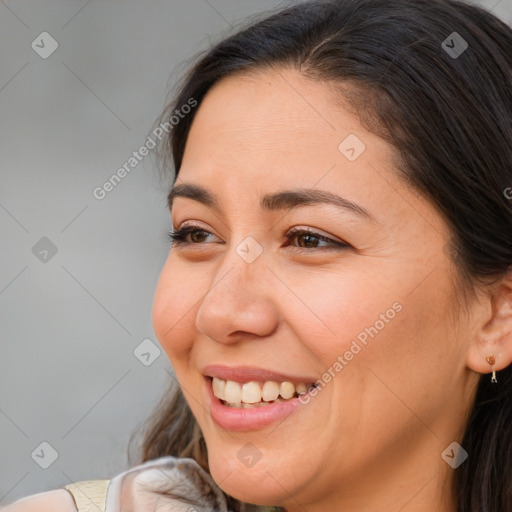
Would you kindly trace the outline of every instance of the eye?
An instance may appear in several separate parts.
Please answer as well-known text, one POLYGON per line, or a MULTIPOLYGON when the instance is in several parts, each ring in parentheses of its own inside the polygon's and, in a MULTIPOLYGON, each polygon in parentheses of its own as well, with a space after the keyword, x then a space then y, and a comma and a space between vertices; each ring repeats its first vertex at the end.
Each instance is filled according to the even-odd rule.
POLYGON ((306 252, 310 249, 345 249, 351 247, 350 245, 344 242, 338 241, 325 236, 308 228, 294 227, 285 235, 288 241, 295 239, 299 242, 299 246, 292 246, 299 250, 305 250, 306 252), (325 242, 327 246, 320 247, 318 242, 325 242))
MULTIPOLYGON (((299 246, 289 245, 300 251, 308 252, 312 249, 345 249, 351 247, 349 244, 332 239, 308 228, 294 227, 284 236, 289 242, 297 239, 299 246), (327 246, 319 246, 323 241, 327 246)), ((197 226, 186 226, 179 229, 170 231, 168 235, 173 246, 180 245, 202 245, 208 236, 214 236, 212 233, 197 226)))
POLYGON ((172 230, 167 234, 173 246, 179 245, 194 244, 202 244, 206 236, 210 235, 214 236, 210 232, 200 228, 196 226, 186 226, 176 230, 172 230), (189 234, 192 241, 188 241, 189 234))

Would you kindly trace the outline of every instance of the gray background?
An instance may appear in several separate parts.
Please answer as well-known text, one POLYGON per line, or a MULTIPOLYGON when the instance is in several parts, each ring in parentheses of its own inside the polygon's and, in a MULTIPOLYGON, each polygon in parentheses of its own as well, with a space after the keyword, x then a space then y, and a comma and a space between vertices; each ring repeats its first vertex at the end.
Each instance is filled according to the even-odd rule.
MULTIPOLYGON (((24 496, 84 479, 109 478, 128 467, 126 452, 129 434, 147 417, 169 382, 172 371, 164 351, 146 367, 133 353, 144 339, 149 339, 152 355, 158 345, 151 324, 151 308, 155 284, 170 247, 164 234, 171 224, 165 206, 165 191, 169 183, 159 179, 154 158, 148 156, 100 202, 91 191, 104 183, 143 143, 165 103, 166 96, 186 68, 186 61, 228 32, 247 16, 293 2, 289 1, 212 0, 152 1, 40 1, 0 0, 0 154, 1 162, 0 217, 2 260, 0 268, 0 506, 24 496), (42 32, 48 32, 58 43, 58 49, 44 60, 30 46, 42 32), (51 461, 53 451, 41 443, 47 441, 59 456, 46 470, 39 466, 51 461), (58 250, 46 254, 45 236, 58 250)), ((512 0, 478 2, 512 24, 512 0)))

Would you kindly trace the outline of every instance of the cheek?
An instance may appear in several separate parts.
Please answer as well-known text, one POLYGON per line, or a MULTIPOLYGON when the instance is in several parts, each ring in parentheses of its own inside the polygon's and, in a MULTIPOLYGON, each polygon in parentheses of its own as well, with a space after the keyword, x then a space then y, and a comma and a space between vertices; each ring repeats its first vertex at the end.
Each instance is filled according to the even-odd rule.
POLYGON ((190 269, 181 268, 180 262, 170 255, 160 275, 154 296, 152 314, 153 326, 156 336, 173 364, 186 356, 190 350, 193 338, 194 316, 198 300, 202 296, 202 292, 199 288, 202 279, 198 272, 190 272, 190 269))
POLYGON ((369 272, 364 276, 356 269, 317 273, 310 280, 303 272, 300 276, 290 274, 283 278, 293 292, 284 293, 279 304, 286 310, 286 320, 292 327, 295 336, 315 355, 316 369, 323 374, 321 379, 333 383, 332 390, 336 398, 345 403, 352 397, 364 394, 362 398, 373 412, 384 403, 394 400, 393 392, 385 386, 415 402, 423 403, 427 407, 432 406, 432 399, 426 400, 427 392, 445 387, 456 364, 460 346, 451 321, 453 304, 450 280, 442 279, 444 268, 439 268, 439 274, 417 286, 423 274, 428 276, 429 272, 410 267, 397 271, 369 272), (385 379, 385 385, 379 378, 385 379))
POLYGON ((323 363, 324 370, 332 365, 338 357, 350 349, 354 340, 358 340, 362 348, 365 340, 369 338, 368 330, 377 324, 378 330, 384 329, 398 316, 397 293, 389 286, 378 282, 378 274, 369 274, 361 275, 360 269, 352 268, 343 268, 339 269, 329 268, 324 271, 314 270, 298 272, 291 269, 287 272, 281 271, 282 280, 288 284, 278 299, 280 308, 294 332, 294 336, 319 357, 323 363))
POLYGON ((428 424, 434 423, 444 410, 446 399, 446 391, 450 386, 459 356, 460 342, 452 324, 452 299, 450 282, 437 275, 432 281, 426 281, 411 292, 411 288, 399 294, 390 294, 390 298, 396 298, 400 306, 393 319, 382 323, 372 320, 372 327, 363 331, 368 335, 361 351, 343 372, 350 383, 359 381, 360 389, 354 392, 359 395, 363 409, 369 411, 374 423, 382 426, 378 431, 368 432, 377 444, 384 445, 389 441, 389 436, 401 435, 408 429, 412 432, 425 428, 419 417, 428 424))

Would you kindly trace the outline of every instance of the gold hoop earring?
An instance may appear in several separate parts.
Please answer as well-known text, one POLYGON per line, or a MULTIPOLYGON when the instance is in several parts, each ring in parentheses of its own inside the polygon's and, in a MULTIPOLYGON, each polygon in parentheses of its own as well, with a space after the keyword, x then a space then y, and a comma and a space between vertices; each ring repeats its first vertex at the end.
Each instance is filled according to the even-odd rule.
POLYGON ((495 361, 496 363, 495 356, 493 355, 491 355, 487 357, 486 360, 491 367, 492 373, 491 382, 493 383, 497 383, 496 372, 494 369, 495 361))

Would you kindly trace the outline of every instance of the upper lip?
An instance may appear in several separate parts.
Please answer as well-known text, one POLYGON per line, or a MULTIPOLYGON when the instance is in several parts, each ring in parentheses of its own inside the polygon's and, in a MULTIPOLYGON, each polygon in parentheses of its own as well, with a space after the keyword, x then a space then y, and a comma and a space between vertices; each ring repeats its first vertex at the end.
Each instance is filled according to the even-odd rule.
POLYGON ((303 383, 308 384, 314 383, 316 379, 308 376, 294 376, 258 367, 243 366, 229 367, 225 365, 217 364, 211 364, 204 367, 200 372, 207 377, 216 377, 223 380, 228 380, 240 382, 261 381, 291 382, 295 384, 303 383))

